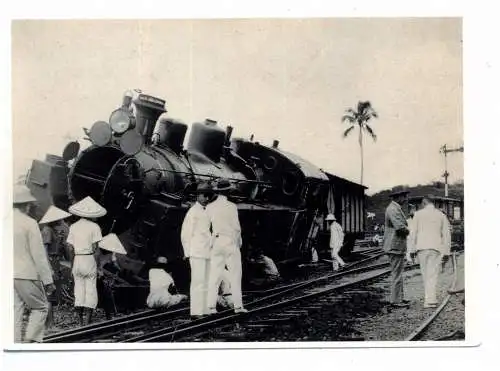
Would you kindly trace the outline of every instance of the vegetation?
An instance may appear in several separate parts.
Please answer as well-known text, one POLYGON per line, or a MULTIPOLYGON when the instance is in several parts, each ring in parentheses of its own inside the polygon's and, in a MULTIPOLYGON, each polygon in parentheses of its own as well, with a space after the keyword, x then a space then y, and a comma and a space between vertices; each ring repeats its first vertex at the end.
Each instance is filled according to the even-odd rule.
POLYGON ((363 142, 363 133, 366 132, 371 136, 373 140, 376 140, 376 135, 373 130, 367 123, 373 118, 377 118, 378 115, 371 105, 370 101, 359 101, 357 105, 357 110, 350 108, 346 110, 346 114, 342 116, 342 122, 347 122, 350 126, 343 133, 343 137, 345 138, 353 131, 355 127, 358 127, 358 140, 360 148, 361 160, 361 170, 360 183, 363 184, 364 165, 363 142))
MULTIPOLYGON (((436 181, 428 184, 412 186, 398 186, 385 190, 379 192, 371 196, 367 196, 367 211, 371 213, 375 213, 375 218, 368 222, 368 228, 372 225, 379 224, 383 224, 384 222, 385 209, 390 202, 389 194, 402 188, 407 189, 410 193, 410 197, 430 194, 443 197, 445 193, 444 188, 444 183, 436 181)), ((449 192, 448 197, 452 198, 463 199, 464 195, 464 184, 462 180, 453 184, 449 185, 449 192)))

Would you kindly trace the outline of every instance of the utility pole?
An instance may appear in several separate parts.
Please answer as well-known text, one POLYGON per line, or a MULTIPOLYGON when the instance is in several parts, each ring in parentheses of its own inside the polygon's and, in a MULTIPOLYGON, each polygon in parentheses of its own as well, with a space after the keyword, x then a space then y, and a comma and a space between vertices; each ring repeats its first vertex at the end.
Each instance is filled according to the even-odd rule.
POLYGON ((448 153, 457 152, 464 152, 464 148, 463 145, 457 148, 448 148, 446 143, 440 149, 440 153, 444 153, 445 171, 442 176, 444 177, 445 181, 445 197, 448 197, 448 178, 450 174, 447 170, 447 155, 448 153))

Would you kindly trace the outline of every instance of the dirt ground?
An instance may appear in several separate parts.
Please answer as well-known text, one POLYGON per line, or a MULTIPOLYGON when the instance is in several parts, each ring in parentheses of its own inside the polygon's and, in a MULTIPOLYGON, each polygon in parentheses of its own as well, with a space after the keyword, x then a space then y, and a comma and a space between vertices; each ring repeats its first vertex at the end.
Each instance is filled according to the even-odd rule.
MULTIPOLYGON (((389 340, 402 340, 412 333, 425 318, 432 314, 433 309, 424 309, 423 304, 423 298, 424 294, 422 278, 419 268, 405 273, 404 280, 405 298, 410 300, 410 307, 405 309, 390 309, 386 306, 381 308, 377 313, 363 318, 359 318, 353 328, 367 340, 376 340, 380 341, 389 340)), ((422 340, 434 340, 455 331, 465 334, 465 307, 462 303, 465 293, 453 295, 448 304, 429 328, 422 340)), ((438 301, 442 301, 447 295, 447 291, 454 282, 451 258, 444 270, 440 275, 438 283, 438 301)), ((455 288, 464 288, 464 255, 460 254, 457 259, 457 280, 455 288)), ((383 280, 373 285, 374 288, 379 288, 386 296, 389 291, 389 280, 383 280)))

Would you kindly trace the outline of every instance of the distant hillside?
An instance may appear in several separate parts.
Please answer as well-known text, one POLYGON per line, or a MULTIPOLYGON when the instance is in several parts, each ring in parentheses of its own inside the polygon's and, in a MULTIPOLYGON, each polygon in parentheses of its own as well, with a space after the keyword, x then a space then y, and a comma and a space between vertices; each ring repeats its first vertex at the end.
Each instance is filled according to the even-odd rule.
MULTIPOLYGON (((389 194, 396 190, 404 188, 408 189, 410 193, 410 197, 431 194, 438 196, 445 196, 444 183, 440 182, 434 182, 426 185, 419 185, 411 187, 407 186, 397 186, 390 189, 381 191, 371 196, 367 196, 367 211, 375 214, 374 220, 367 221, 368 225, 367 226, 370 231, 372 225, 384 223, 384 218, 385 210, 390 201, 389 194)), ((462 181, 449 185, 449 194, 448 196, 452 198, 463 199, 464 191, 464 185, 462 181)))

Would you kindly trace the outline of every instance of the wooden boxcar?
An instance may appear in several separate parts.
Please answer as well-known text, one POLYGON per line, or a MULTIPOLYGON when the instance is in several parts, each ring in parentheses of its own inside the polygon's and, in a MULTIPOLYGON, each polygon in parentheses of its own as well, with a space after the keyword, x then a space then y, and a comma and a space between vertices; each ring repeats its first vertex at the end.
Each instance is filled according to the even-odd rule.
MULTIPOLYGON (((329 187, 330 187, 328 199, 324 209, 324 214, 333 213, 342 227, 345 234, 344 243, 340 255, 346 258, 351 254, 356 240, 364 238, 366 227, 366 198, 365 191, 367 187, 332 174, 325 172, 329 180, 329 187)), ((319 255, 329 256, 329 231, 323 217, 321 224, 317 246, 319 255)))

